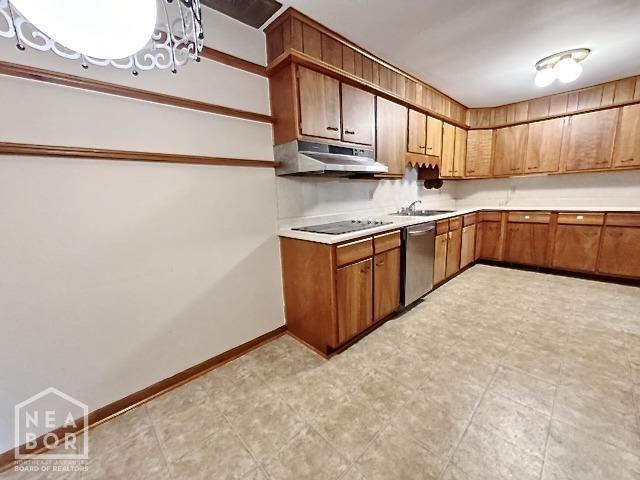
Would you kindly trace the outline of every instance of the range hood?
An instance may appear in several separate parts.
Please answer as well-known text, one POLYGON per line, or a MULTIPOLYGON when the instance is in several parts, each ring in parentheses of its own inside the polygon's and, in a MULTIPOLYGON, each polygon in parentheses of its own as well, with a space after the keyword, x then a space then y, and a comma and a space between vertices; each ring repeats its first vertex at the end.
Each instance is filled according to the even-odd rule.
POLYGON ((388 172, 388 167, 375 161, 373 148, 357 148, 298 140, 273 147, 276 164, 276 175, 316 175, 339 176, 351 176, 365 174, 371 175, 388 172))

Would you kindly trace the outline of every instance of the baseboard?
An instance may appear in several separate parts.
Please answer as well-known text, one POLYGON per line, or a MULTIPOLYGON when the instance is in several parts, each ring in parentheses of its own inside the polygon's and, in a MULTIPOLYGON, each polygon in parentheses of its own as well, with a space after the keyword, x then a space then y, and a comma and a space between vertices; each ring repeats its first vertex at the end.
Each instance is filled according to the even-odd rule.
MULTIPOLYGON (((88 429, 93 428, 155 398, 184 384, 234 359, 239 357, 285 333, 287 329, 286 324, 278 328, 234 348, 213 357, 174 375, 107 405, 92 412, 88 416, 88 429)), ((6 471, 16 463, 15 454, 15 448, 0 454, 0 472, 6 471)), ((80 431, 84 429, 84 422, 79 420, 76 428, 60 428, 53 431, 59 436, 63 436, 66 432, 71 433, 80 431)), ((36 453, 42 453, 48 449, 44 445, 44 435, 36 440, 38 447, 36 453)), ((25 445, 21 445, 20 449, 25 452, 25 445)))

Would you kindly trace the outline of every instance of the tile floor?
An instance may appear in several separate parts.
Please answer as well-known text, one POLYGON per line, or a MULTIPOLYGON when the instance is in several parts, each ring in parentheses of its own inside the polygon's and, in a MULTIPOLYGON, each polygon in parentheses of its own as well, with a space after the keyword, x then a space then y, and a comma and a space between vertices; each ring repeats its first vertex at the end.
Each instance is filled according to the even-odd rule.
MULTIPOLYGON (((287 335, 90 432, 91 459, 88 472, 71 478, 91 479, 394 480, 434 479, 459 480, 513 479, 524 480, 640 480, 640 292, 637 288, 487 266, 475 266, 427 297, 418 307, 388 323, 343 353, 327 362, 287 335)), ((8 474, 0 479, 37 478, 32 475, 8 474)))

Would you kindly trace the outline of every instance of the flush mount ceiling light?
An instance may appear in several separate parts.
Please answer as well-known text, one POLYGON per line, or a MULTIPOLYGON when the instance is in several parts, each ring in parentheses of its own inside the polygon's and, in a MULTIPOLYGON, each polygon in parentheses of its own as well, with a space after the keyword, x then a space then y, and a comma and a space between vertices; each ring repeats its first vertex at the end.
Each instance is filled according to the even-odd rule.
POLYGON ((537 72, 535 79, 535 84, 540 87, 544 87, 549 85, 557 79, 563 83, 568 83, 577 79, 582 74, 582 66, 579 64, 588 57, 590 49, 583 48, 565 51, 546 57, 535 64, 537 72))
POLYGON ((64 58, 81 61, 84 68, 88 68, 89 64, 128 69, 136 76, 140 70, 169 69, 174 73, 191 59, 199 62, 199 55, 203 47, 203 33, 200 0, 0 0, 0 36, 15 39, 17 48, 24 51, 28 47, 42 51, 50 51, 64 58))

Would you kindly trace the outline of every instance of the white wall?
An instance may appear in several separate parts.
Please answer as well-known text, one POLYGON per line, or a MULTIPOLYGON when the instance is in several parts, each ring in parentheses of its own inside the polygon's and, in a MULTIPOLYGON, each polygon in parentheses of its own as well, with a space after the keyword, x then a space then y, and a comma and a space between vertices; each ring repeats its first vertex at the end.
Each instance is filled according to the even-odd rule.
MULTIPOLYGON (((55 386, 96 409, 267 332, 284 324, 278 247, 275 173, 272 169, 90 160, 0 156, 0 326, 0 452, 13 447, 13 405, 49 386, 55 386)), ((1 141, 183 153, 268 160, 273 158, 271 129, 269 125, 13 78, 0 76, 0 102, 2 114, 1 141)), ((172 75, 169 71, 145 73, 134 79, 129 73, 95 67, 84 73, 78 64, 35 52, 18 53, 10 40, 1 40, 0 60, 27 64, 261 112, 269 113, 267 79, 206 60, 172 75)), ((233 39, 231 53, 264 63, 265 42, 262 33, 210 11, 205 27, 214 39, 222 34, 233 39)))
POLYGON ((455 188, 456 208, 464 208, 498 206, 544 208, 587 208, 591 207, 610 208, 640 208, 640 171, 626 171, 624 172, 585 173, 548 176, 462 181, 457 182, 455 188))

